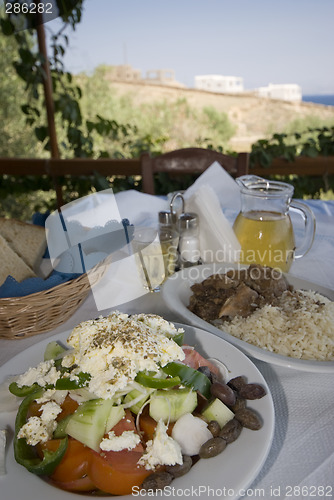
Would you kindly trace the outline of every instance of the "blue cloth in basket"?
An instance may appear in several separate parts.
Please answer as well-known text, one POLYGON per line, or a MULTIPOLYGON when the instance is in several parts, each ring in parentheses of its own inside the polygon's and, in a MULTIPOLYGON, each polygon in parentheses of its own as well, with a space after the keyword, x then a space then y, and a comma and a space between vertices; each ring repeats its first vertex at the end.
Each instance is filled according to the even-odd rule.
MULTIPOLYGON (((37 278, 28 278, 21 282, 17 282, 12 276, 8 276, 5 281, 0 287, 0 298, 21 297, 47 290, 80 276, 80 274, 74 273, 60 273, 54 270, 47 279, 37 278)), ((43 213, 37 212, 33 214, 32 223, 43 227, 45 226, 45 222, 50 213, 49 211, 43 213)), ((47 248, 44 255, 44 258, 49 258, 49 253, 47 248)))
POLYGON ((0 288, 0 298, 15 297, 21 297, 32 294, 38 292, 47 290, 52 288, 65 282, 80 276, 80 274, 63 274, 56 271, 53 271, 51 275, 47 279, 37 278, 28 278, 20 283, 15 280, 12 276, 8 276, 5 281, 0 288))

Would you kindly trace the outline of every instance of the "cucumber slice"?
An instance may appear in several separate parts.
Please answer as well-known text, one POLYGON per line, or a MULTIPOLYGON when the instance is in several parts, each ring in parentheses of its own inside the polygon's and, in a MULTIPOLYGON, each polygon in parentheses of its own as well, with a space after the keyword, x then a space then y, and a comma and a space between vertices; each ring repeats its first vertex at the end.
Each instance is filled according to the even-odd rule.
POLYGON ((202 416, 209 422, 213 420, 217 421, 221 428, 229 421, 234 418, 234 413, 220 400, 216 397, 202 412, 202 416))
POLYGON ((192 413, 197 405, 197 393, 190 389, 186 388, 184 389, 162 390, 157 390, 151 397, 149 408, 149 414, 157 422, 161 419, 165 422, 169 421, 173 422, 186 413, 192 413))
POLYGON ((129 403, 133 400, 135 400, 141 396, 142 394, 142 398, 141 398, 135 403, 131 406, 129 407, 131 411, 137 415, 143 405, 147 400, 150 394, 156 390, 154 389, 149 389, 147 390, 147 394, 143 394, 143 393, 136 389, 134 389, 128 393, 127 394, 124 399, 124 403, 129 403))
POLYGON ((125 415, 125 411, 123 407, 121 406, 113 406, 110 411, 106 424, 105 429, 105 433, 108 433, 125 415))
POLYGON ((113 407, 113 400, 95 399, 86 402, 79 406, 77 410, 73 414, 66 427, 66 433, 96 451, 99 451, 99 446, 103 436, 106 431, 106 426, 113 407))
POLYGON ((69 421, 72 417, 72 415, 68 415, 62 419, 58 422, 57 426, 53 434, 53 438, 56 439, 61 439, 67 436, 66 428, 69 421))
POLYGON ((44 355, 44 361, 55 359, 64 352, 67 350, 60 344, 56 341, 51 341, 53 342, 48 343, 45 350, 44 355))

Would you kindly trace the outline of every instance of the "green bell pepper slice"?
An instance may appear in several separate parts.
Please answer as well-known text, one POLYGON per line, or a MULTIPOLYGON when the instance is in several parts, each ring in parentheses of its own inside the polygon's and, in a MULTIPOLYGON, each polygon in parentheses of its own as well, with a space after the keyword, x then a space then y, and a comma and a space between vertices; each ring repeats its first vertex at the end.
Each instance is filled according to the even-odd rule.
POLYGON ((35 392, 39 389, 41 389, 41 387, 36 383, 33 384, 29 386, 18 386, 17 382, 13 382, 9 384, 9 391, 14 395, 18 397, 25 397, 35 392))
POLYGON ((208 377, 202 373, 184 364, 175 362, 171 362, 161 368, 165 373, 173 377, 179 377, 182 384, 195 390, 200 392, 204 396, 208 399, 211 395, 210 389, 211 383, 208 377))
POLYGON ((184 332, 180 332, 170 338, 175 341, 179 346, 182 346, 183 344, 184 336, 184 332))
MULTIPOLYGON (((57 380, 55 385, 48 384, 47 386, 43 387, 43 389, 69 390, 73 390, 87 386, 91 376, 89 373, 84 372, 80 372, 77 376, 79 378, 71 380, 70 377, 62 377, 57 380)), ((9 391, 14 395, 18 397, 25 397, 33 393, 42 387, 35 383, 29 386, 18 386, 17 382, 12 382, 9 386, 9 391)))
POLYGON ((139 371, 136 376, 134 380, 145 387, 160 389, 173 387, 180 384, 181 382, 180 378, 177 376, 169 378, 160 378, 154 377, 154 372, 139 371))
POLYGON ((85 372, 81 372, 76 375, 77 378, 72 380, 68 377, 64 377, 60 378, 56 381, 55 388, 57 390, 74 390, 80 388, 87 387, 88 383, 91 378, 90 374, 85 372))
POLYGON ((36 455, 34 447, 28 444, 24 438, 17 439, 17 436, 21 428, 27 421, 27 417, 30 404, 36 399, 42 396, 44 391, 40 389, 29 395, 23 400, 18 410, 15 423, 14 452, 15 459, 19 464, 24 466, 28 471, 37 475, 51 475, 56 467, 62 459, 66 451, 68 443, 68 437, 61 439, 58 449, 54 451, 45 450, 43 459, 41 459, 36 455))

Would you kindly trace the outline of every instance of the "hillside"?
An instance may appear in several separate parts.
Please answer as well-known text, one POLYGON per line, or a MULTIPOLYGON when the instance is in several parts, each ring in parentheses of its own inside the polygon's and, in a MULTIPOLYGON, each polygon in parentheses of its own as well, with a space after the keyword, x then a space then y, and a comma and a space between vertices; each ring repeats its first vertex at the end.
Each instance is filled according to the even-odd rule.
POLYGON ((228 115, 229 121, 237 127, 234 137, 230 140, 230 146, 236 151, 245 151, 250 150, 250 145, 259 139, 269 137, 275 132, 279 133, 285 131, 287 126, 297 119, 314 118, 322 121, 326 124, 334 124, 334 107, 302 102, 296 103, 260 98, 251 94, 231 95, 214 93, 192 89, 147 84, 115 82, 109 82, 110 86, 116 94, 121 97, 129 96, 137 106, 154 102, 168 102, 172 103, 179 100, 186 100, 187 104, 192 108, 200 110, 206 107, 211 107, 220 112, 224 112, 228 115))

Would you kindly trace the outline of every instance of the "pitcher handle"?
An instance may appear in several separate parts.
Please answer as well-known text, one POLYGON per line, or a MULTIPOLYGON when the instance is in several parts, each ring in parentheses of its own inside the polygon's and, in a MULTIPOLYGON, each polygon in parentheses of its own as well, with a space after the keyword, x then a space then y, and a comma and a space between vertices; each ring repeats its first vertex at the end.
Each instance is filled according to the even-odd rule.
POLYGON ((290 204, 290 209, 300 214, 304 221, 304 237, 303 241, 301 245, 295 249, 294 258, 297 259, 303 257, 310 249, 313 243, 315 234, 316 226, 316 220, 313 211, 305 204, 296 200, 292 200, 290 204))

